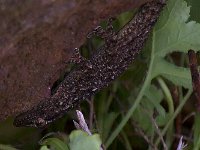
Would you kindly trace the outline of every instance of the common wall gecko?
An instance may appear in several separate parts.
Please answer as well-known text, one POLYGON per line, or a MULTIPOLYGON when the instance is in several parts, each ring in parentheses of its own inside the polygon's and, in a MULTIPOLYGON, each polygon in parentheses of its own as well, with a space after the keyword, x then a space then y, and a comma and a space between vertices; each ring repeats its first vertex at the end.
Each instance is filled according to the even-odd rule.
POLYGON ((62 82, 54 95, 47 99, 41 102, 36 106, 30 110, 26 112, 22 113, 15 118, 14 123, 15 126, 25 126, 42 127, 61 117, 70 109, 76 106, 81 101, 85 99, 89 99, 93 95, 106 86, 114 80, 125 71, 134 59, 135 55, 140 52, 143 47, 145 42, 148 37, 151 30, 158 18, 163 7, 164 7, 165 3, 163 0, 154 0, 143 5, 138 11, 132 20, 127 23, 123 28, 116 33, 112 33, 112 34, 104 32, 105 44, 101 47, 88 59, 82 59, 75 69, 70 72, 65 78, 62 82))

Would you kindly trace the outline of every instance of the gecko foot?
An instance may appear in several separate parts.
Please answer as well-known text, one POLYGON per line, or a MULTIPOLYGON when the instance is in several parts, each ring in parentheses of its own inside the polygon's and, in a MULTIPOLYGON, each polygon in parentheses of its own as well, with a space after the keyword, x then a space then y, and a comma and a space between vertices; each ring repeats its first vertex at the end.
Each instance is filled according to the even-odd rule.
POLYGON ((117 36, 116 32, 115 32, 112 24, 115 19, 116 21, 116 18, 112 17, 110 17, 107 22, 107 24, 106 31, 107 35, 105 39, 105 43, 107 47, 112 46, 112 44, 116 44, 115 43, 117 36))
POLYGON ((83 57, 83 55, 82 57, 78 48, 75 48, 71 58, 70 57, 69 63, 79 64, 84 61, 87 59, 83 57))
POLYGON ((88 39, 89 37, 89 39, 95 36, 95 35, 99 37, 104 38, 105 36, 106 31, 100 26, 98 26, 94 29, 92 30, 94 31, 89 32, 87 36, 88 39))
POLYGON ((87 35, 87 38, 91 38, 96 35, 97 36, 103 39, 107 42, 110 42, 108 41, 113 40, 114 35, 116 35, 116 34, 113 29, 112 23, 115 19, 116 18, 113 17, 109 18, 107 22, 107 26, 106 29, 104 29, 100 26, 98 26, 92 31, 87 35))
POLYGON ((78 64, 82 64, 80 63, 85 62, 86 66, 90 69, 94 68, 93 67, 92 63, 81 55, 79 49, 77 48, 75 48, 73 53, 72 56, 68 62, 69 63, 78 64))
POLYGON ((107 20, 107 24, 106 31, 110 36, 112 36, 116 34, 114 31, 113 25, 112 24, 114 20, 115 22, 116 18, 112 17, 111 17, 107 20))

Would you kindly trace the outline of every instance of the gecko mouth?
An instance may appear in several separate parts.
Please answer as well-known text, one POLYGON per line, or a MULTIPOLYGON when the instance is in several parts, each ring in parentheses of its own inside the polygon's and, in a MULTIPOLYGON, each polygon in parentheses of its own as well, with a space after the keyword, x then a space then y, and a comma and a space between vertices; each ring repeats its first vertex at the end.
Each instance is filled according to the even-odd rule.
MULTIPOLYGON (((24 112, 15 117, 13 124, 14 126, 19 127, 31 127, 42 128, 46 127, 49 123, 53 122, 54 120, 62 116, 62 115, 60 116, 60 114, 56 114, 56 115, 52 117, 51 115, 51 117, 46 115, 47 114, 41 115, 33 115, 31 111, 27 111, 29 112, 24 112)), ((41 114, 40 112, 39 114, 41 114)))

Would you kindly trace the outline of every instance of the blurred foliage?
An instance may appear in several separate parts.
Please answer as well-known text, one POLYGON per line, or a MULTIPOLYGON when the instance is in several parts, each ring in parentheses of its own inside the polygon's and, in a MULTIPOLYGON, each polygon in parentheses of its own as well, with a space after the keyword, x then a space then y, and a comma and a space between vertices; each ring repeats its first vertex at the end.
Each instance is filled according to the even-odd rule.
POLYGON ((191 10, 190 16, 191 18, 189 19, 194 20, 198 22, 200 22, 200 13, 199 15, 200 1, 198 0, 187 0, 188 3, 191 7, 192 5, 191 10))
MULTIPOLYGON (((200 120, 198 113, 194 116, 179 124, 182 130, 181 135, 176 135, 176 132, 174 123, 177 116, 180 112, 186 119, 190 114, 195 112, 195 108, 194 103, 195 97, 191 97, 192 91, 191 76, 188 68, 187 53, 189 49, 199 50, 200 44, 200 25, 192 20, 200 22, 200 15, 199 11, 200 5, 200 0, 186 0, 193 7, 188 7, 186 2, 182 0, 169 0, 168 4, 162 14, 151 35, 143 51, 136 57, 134 62, 124 74, 107 88, 95 95, 90 102, 82 102, 81 107, 82 111, 88 119, 88 123, 93 133, 99 133, 89 136, 85 132, 77 131, 70 132, 75 129, 72 120, 77 120, 73 110, 67 113, 66 117, 59 120, 52 124, 47 129, 17 128, 11 126, 13 119, 11 118, 0 124, 0 143, 5 145, 0 145, 0 149, 5 150, 10 150, 15 149, 5 144, 11 145, 19 149, 25 149, 32 150, 36 149, 47 150, 51 147, 57 150, 68 149, 76 150, 80 149, 96 149, 100 146, 101 142, 109 149, 125 149, 129 150, 136 149, 140 150, 145 149, 163 149, 163 147, 168 147, 168 149, 173 149, 174 141, 176 137, 184 136, 188 145, 186 149, 200 149, 200 128, 199 124, 200 120), (175 103, 173 93, 174 88, 178 88, 179 105, 175 107, 175 103), (91 123, 91 111, 94 117, 91 123), (54 137, 48 136, 49 134, 54 137)), ((99 37, 93 39, 89 39, 82 48, 82 52, 84 56, 89 57, 96 49, 104 43, 99 37)), ((117 17, 113 24, 116 31, 128 22, 136 11, 127 12, 117 17)), ((104 28, 106 25, 106 21, 101 24, 104 28)))

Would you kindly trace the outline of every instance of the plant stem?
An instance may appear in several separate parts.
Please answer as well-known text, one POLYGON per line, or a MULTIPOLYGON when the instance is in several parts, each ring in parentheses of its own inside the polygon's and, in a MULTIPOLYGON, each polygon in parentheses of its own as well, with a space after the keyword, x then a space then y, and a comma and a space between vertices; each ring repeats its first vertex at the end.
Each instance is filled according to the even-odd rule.
POLYGON ((161 77, 158 77, 157 79, 166 97, 167 102, 169 111, 169 113, 171 116, 174 112, 174 106, 172 96, 169 89, 166 84, 161 77))
MULTIPOLYGON (((167 131, 169 127, 178 114, 179 114, 183 107, 186 102, 192 93, 193 90, 191 89, 190 88, 184 98, 180 101, 180 104, 177 108, 173 115, 169 120, 165 126, 161 133, 162 135, 163 137, 164 135, 167 131)), ((157 139, 155 143, 155 144, 157 147, 160 141, 160 138, 157 138, 157 139)))
MULTIPOLYGON (((169 89, 164 81, 161 77, 158 77, 157 79, 165 95, 168 106, 169 113, 170 117, 173 115, 174 111, 174 105, 173 101, 172 96, 169 89)), ((174 125, 173 121, 174 122, 173 120, 168 130, 166 138, 166 143, 168 147, 170 147, 173 139, 172 137, 173 135, 173 123, 174 125)))

